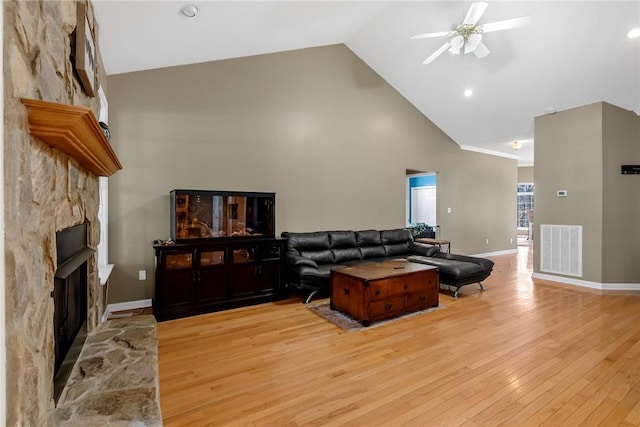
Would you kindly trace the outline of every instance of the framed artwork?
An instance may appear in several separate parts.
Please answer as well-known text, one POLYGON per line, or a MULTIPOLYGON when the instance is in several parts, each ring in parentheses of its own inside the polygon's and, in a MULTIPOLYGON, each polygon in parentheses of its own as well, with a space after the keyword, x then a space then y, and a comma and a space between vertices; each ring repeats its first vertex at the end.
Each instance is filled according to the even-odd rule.
POLYGON ((94 97, 96 93, 96 68, 95 45, 86 11, 86 4, 78 2, 77 5, 77 23, 75 41, 75 67, 84 90, 90 97, 94 97))

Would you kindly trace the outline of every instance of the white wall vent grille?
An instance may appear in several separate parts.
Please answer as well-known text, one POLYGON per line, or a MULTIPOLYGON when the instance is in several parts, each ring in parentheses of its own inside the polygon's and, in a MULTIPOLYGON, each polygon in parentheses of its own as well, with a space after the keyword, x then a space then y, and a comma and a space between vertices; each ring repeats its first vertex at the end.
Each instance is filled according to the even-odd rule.
POLYGON ((541 271, 546 272, 574 276, 582 276, 582 226, 572 225, 552 225, 542 224, 540 232, 541 271))

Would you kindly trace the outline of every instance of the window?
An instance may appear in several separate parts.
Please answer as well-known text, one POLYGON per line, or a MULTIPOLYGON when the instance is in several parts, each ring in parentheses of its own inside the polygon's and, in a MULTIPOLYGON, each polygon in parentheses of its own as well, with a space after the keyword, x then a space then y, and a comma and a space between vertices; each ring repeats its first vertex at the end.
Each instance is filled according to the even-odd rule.
POLYGON ((517 227, 527 229, 529 226, 529 214, 533 215, 534 205, 534 183, 519 183, 517 187, 517 227))

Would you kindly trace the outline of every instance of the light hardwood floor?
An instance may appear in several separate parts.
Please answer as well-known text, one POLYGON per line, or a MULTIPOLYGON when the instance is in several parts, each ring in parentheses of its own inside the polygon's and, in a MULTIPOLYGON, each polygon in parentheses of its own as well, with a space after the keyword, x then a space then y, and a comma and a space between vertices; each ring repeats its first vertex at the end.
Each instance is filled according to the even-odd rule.
POLYGON ((531 279, 531 254, 521 246, 518 254, 495 257, 496 266, 493 275, 484 282, 488 290, 481 292, 473 285, 465 287, 459 300, 441 292, 440 300, 447 308, 368 330, 347 333, 306 309, 299 298, 178 320, 158 323, 161 403, 165 426, 227 425, 442 426, 517 426, 640 425, 640 294, 599 292, 531 279))

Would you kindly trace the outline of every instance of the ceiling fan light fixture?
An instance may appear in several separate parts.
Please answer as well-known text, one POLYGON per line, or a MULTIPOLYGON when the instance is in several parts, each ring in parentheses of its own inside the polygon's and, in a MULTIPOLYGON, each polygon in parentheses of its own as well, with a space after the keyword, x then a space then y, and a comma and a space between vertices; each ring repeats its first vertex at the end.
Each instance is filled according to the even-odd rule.
POLYGON ((628 33, 628 37, 634 39, 632 38, 636 38, 640 37, 640 27, 638 27, 631 29, 628 33))
POLYGON ((473 50, 473 54, 477 57, 475 58, 481 59, 487 56, 490 52, 489 50, 484 43, 480 42, 477 47, 473 50))
POLYGON ((450 42, 451 46, 448 51, 454 54, 460 54, 461 49, 465 44, 465 42, 462 36, 455 36, 450 42))
POLYGON ((464 46, 464 53, 474 53, 475 57, 479 59, 483 58, 490 54, 490 51, 482 41, 482 35, 485 33, 528 26, 531 21, 531 16, 525 16, 482 24, 477 24, 489 4, 485 2, 473 2, 471 5, 463 22, 452 30, 420 34, 416 34, 410 38, 413 40, 423 39, 435 37, 453 37, 446 42, 422 63, 427 64, 432 62, 446 50, 453 54, 460 54, 464 46))
POLYGON ((482 36, 481 35, 476 33, 477 34, 472 34, 470 35, 465 43, 465 55, 466 53, 470 53, 472 52, 478 47, 482 40, 482 36))
POLYGON ((181 12, 184 16, 189 18, 193 18, 197 15, 199 10, 198 9, 195 5, 187 5, 181 8, 181 12))

